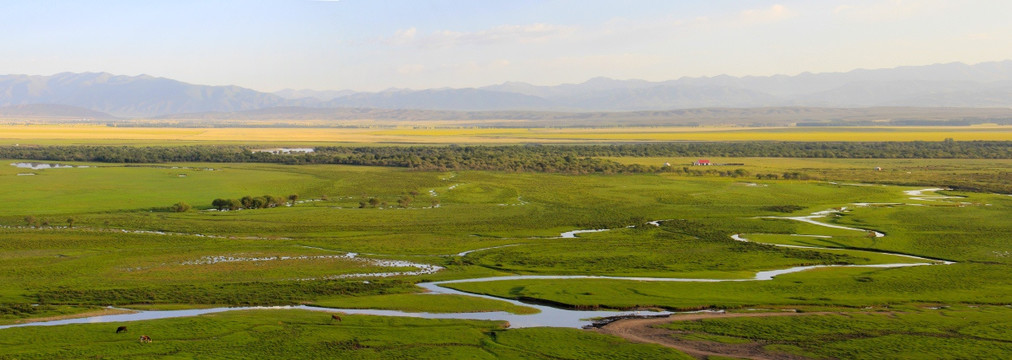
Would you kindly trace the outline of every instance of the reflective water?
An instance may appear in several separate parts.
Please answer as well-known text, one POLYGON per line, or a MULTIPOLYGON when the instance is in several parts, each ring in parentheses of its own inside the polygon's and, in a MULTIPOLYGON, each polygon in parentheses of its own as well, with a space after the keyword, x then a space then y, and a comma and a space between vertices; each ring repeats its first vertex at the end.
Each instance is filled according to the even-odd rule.
POLYGON ((85 168, 88 166, 78 166, 62 164, 52 163, 26 162, 16 162, 9 165, 22 168, 37 170, 45 169, 66 168, 74 168, 76 167, 85 168))

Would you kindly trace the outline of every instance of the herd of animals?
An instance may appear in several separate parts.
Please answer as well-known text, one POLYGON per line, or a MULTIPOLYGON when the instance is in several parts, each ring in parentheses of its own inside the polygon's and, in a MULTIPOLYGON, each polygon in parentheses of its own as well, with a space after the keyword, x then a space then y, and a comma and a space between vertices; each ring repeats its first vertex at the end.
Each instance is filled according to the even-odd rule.
MULTIPOLYGON (((141 335, 139 339, 140 343, 150 343, 153 341, 152 340, 149 336, 145 335, 141 335)), ((127 327, 125 326, 120 326, 116 329, 116 333, 123 333, 128 331, 127 327)))

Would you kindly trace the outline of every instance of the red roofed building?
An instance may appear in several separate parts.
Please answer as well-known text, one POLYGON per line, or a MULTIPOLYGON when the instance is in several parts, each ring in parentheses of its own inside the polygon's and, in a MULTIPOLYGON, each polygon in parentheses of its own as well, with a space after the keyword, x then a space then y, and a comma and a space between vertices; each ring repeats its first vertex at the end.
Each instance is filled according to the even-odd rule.
POLYGON ((700 159, 693 163, 693 165, 698 166, 707 166, 711 165, 711 162, 709 160, 705 159, 700 159))

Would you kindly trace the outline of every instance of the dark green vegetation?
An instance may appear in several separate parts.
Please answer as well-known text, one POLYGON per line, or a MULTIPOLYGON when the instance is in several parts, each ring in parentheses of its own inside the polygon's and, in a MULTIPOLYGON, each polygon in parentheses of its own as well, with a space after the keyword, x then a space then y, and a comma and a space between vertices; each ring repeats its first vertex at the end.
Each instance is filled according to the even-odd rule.
POLYGON ((628 156, 645 157, 684 157, 688 156, 838 158, 1012 159, 1012 142, 994 141, 963 141, 917 142, 802 142, 678 143, 564 146, 550 145, 476 146, 350 147, 317 147, 314 153, 278 154, 251 151, 250 147, 238 146, 117 147, 113 146, 44 146, 26 147, 10 146, 0 147, 0 158, 60 161, 87 161, 115 163, 215 162, 248 162, 298 164, 337 164, 404 167, 423 170, 479 170, 590 173, 692 172, 679 166, 668 167, 617 163, 599 158, 628 156))
MULTIPOLYGON (((953 264, 899 268, 827 268, 780 276, 773 280, 711 283, 604 280, 519 280, 452 284, 453 288, 511 298, 534 298, 568 306, 614 308, 659 307, 674 309, 776 307, 910 308, 924 303, 952 305, 975 315, 1008 320, 1009 314, 994 306, 1012 304, 1012 196, 960 191, 942 192, 966 198, 915 200, 901 192, 912 187, 842 185, 865 176, 882 183, 979 176, 981 187, 1004 187, 1001 161, 933 160, 930 167, 917 160, 835 160, 829 165, 764 166, 771 160, 752 157, 744 162, 752 174, 808 172, 841 184, 810 180, 758 180, 701 173, 575 174, 479 171, 435 172, 409 168, 248 163, 88 164, 92 167, 32 170, 0 165, 0 276, 0 323, 83 311, 106 305, 150 307, 295 304, 440 312, 504 310, 522 314, 526 309, 494 300, 417 294, 414 282, 516 274, 558 274, 733 279, 751 279, 757 271, 812 265, 910 263, 918 260, 855 250, 872 249, 957 261, 953 264), (290 205, 224 212, 208 211, 210 198, 241 199, 245 194, 303 194, 290 205), (869 237, 867 232, 830 228, 764 216, 798 216, 841 206, 851 210, 820 221, 884 232, 885 238, 869 237), (419 264, 446 268, 420 275, 344 277, 356 274, 417 271, 419 264), (559 234, 573 229, 613 229, 560 240, 559 234), (755 242, 841 248, 837 250, 782 248, 755 242), (195 205, 188 211, 172 211, 165 206, 176 203, 195 205), (730 234, 741 234, 754 242, 731 241, 730 234), (909 204, 854 206, 854 202, 909 204), (989 305, 987 313, 967 304, 989 305), (646 222, 667 218, 656 227, 646 222)), ((135 338, 110 340, 109 324, 3 330, 0 358, 90 357, 99 354, 143 357, 157 355, 227 357, 247 351, 267 357, 336 357, 434 357, 657 358, 659 348, 633 346, 613 338, 567 330, 545 329, 499 330, 496 323, 357 317, 335 328, 326 314, 266 311, 131 323, 155 338, 154 346, 142 347, 135 338)), ((910 341, 926 350, 953 344, 915 335, 910 341)), ((966 341, 973 348, 987 344, 966 341)))
POLYGON ((223 199, 219 198, 212 201, 211 206, 218 210, 260 209, 268 208, 272 208, 285 205, 294 205, 294 201, 297 199, 297 195, 290 195, 287 199, 285 198, 269 195, 255 197, 247 195, 239 199, 223 199), (291 203, 288 202, 290 199, 291 203))
POLYGON ((726 343, 759 342, 768 350, 793 353, 816 358, 863 359, 903 358, 908 359, 940 358, 951 359, 1005 359, 1012 350, 1012 309, 1005 307, 963 307, 955 308, 929 308, 912 311, 881 313, 856 313, 844 315, 810 315, 791 317, 749 317, 674 322, 663 327, 679 332, 675 336, 689 339, 700 336, 726 343))
POLYGON ((538 328, 534 329, 502 330, 502 324, 496 322, 399 318, 344 315, 340 322, 332 320, 329 314, 305 311, 260 310, 223 313, 197 317, 126 323, 130 331, 119 334, 114 332, 118 324, 96 324, 4 329, 0 342, 0 359, 111 358, 187 358, 211 359, 234 358, 320 359, 581 359, 692 359, 676 351, 658 346, 631 344, 617 338, 571 329, 538 328), (138 337, 143 334, 152 337, 152 343, 138 343, 138 337))

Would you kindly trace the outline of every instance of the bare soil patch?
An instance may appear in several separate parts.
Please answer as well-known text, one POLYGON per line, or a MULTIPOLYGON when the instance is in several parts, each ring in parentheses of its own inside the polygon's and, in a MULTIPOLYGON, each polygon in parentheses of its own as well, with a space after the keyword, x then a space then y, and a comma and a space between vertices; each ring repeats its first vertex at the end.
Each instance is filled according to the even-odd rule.
POLYGON ((730 344, 711 341, 679 339, 675 337, 679 332, 662 328, 656 326, 677 321, 689 321, 707 319, 745 317, 800 316, 839 314, 844 313, 826 312, 769 312, 767 313, 715 313, 677 314, 666 317, 652 318, 622 319, 592 330, 601 333, 618 336, 637 343, 652 343, 679 350, 700 359, 705 359, 710 356, 734 357, 761 360, 783 360, 808 359, 805 357, 792 354, 767 352, 763 347, 767 344, 756 342, 737 344, 730 344))

